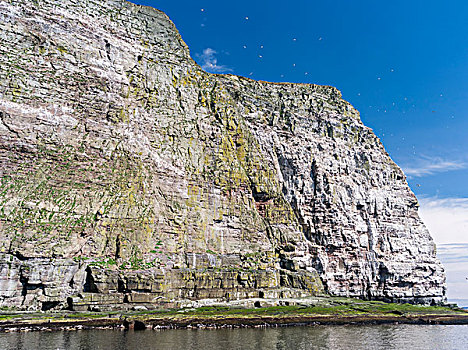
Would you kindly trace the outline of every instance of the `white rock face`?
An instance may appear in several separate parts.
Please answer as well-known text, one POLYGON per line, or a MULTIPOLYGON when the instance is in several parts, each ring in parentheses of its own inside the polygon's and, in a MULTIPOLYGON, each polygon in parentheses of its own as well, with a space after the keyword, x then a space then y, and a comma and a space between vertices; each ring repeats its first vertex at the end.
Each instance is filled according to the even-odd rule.
POLYGON ((419 218, 417 201, 398 166, 392 161, 373 132, 361 123, 358 112, 332 87, 296 84, 272 84, 229 75, 212 75, 203 71, 190 57, 189 51, 171 21, 161 12, 119 0, 106 1, 38 0, 0 0, 0 243, 2 271, 0 289, 2 305, 45 309, 63 306, 67 297, 75 303, 77 293, 117 293, 115 297, 99 297, 99 303, 116 306, 131 300, 224 299, 285 295, 294 296, 323 291, 317 272, 327 292, 336 295, 427 303, 445 300, 445 277, 429 233, 419 218), (36 271, 32 282, 31 264, 41 266, 51 261, 47 276, 36 271))
POLYGON ((272 165, 277 171, 283 194, 292 207, 307 241, 307 253, 312 259, 296 259, 299 265, 309 263, 319 272, 328 291, 335 295, 389 299, 424 299, 444 295, 444 269, 435 257, 435 245, 428 231, 418 216, 418 204, 416 198, 407 185, 406 177, 385 151, 379 139, 360 121, 358 113, 352 106, 342 100, 339 92, 332 88, 292 84, 265 84, 234 78, 223 78, 225 84, 234 96, 240 91, 253 92, 253 97, 241 92, 237 102, 238 113, 247 114, 246 121, 251 131, 257 139, 272 165))

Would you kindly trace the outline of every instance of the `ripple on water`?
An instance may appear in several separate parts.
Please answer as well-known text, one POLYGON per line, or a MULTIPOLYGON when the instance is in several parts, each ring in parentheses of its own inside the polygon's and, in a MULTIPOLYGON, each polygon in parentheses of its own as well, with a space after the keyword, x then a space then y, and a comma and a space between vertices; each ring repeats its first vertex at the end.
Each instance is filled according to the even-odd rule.
POLYGON ((71 350, 104 349, 127 350, 160 349, 169 350, 173 349, 226 350, 266 350, 276 349, 280 350, 325 349, 364 349, 368 350, 381 349, 464 349, 468 347, 468 326, 415 325, 368 325, 364 326, 323 326, 256 329, 194 330, 143 331, 137 332, 94 330, 85 331, 6 333, 0 334, 0 349, 30 350, 49 350, 64 349, 71 350))

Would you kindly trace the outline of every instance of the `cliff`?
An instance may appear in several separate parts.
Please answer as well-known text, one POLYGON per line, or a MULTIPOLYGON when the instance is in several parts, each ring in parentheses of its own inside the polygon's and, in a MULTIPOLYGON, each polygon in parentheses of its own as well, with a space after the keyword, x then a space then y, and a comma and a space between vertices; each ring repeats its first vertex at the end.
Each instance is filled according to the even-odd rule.
POLYGON ((190 300, 295 297, 326 293, 333 295, 419 303, 438 303, 445 299, 445 275, 429 233, 419 218, 417 199, 409 188, 402 170, 390 159, 379 139, 360 121, 359 114, 334 87, 296 84, 272 84, 230 75, 215 75, 204 72, 194 61, 172 22, 164 13, 121 0, 0 0, 0 305, 25 309, 102 309, 179 306, 190 300))

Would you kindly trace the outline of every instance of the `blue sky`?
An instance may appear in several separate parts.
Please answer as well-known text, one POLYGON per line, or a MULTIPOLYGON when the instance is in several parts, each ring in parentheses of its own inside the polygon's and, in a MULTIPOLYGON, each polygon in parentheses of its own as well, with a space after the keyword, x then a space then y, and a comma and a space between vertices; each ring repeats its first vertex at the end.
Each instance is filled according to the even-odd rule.
POLYGON ((350 102, 360 111, 363 122, 372 129, 383 142, 390 155, 406 172, 409 184, 421 201, 421 214, 437 243, 468 243, 468 1, 464 0, 356 1, 344 0, 326 1, 304 0, 296 1, 260 0, 217 1, 211 0, 133 0, 133 2, 158 8, 168 14, 176 25, 191 51, 192 57, 208 71, 219 73, 231 73, 257 79, 276 82, 283 81, 332 85, 341 90, 344 98, 350 102))

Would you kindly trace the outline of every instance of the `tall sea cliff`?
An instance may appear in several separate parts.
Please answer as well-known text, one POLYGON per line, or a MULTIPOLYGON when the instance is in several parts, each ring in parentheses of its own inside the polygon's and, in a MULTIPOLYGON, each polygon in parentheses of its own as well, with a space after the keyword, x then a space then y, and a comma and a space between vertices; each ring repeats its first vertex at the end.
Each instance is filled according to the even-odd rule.
POLYGON ((0 0, 0 306, 33 309, 102 310, 180 306, 191 300, 296 297, 325 294, 414 303, 438 303, 445 300, 445 273, 435 254, 435 244, 418 215, 418 203, 401 169, 393 162, 374 133, 360 121, 359 114, 334 87, 302 84, 274 84, 231 75, 216 75, 205 72, 191 59, 189 51, 170 19, 161 11, 120 0, 0 0))

